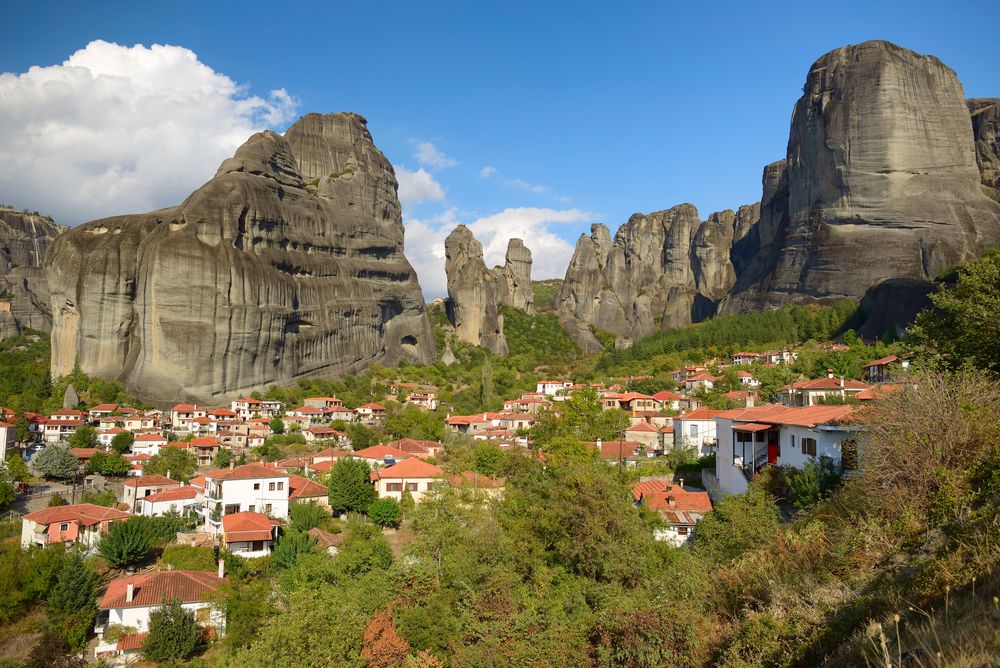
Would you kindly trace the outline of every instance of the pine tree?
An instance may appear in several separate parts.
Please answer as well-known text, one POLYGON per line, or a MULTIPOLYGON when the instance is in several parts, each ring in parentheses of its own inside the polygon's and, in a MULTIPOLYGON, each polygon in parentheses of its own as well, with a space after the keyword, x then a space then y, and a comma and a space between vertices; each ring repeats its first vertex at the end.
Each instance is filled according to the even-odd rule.
POLYGON ((185 610, 178 598, 165 600, 161 606, 150 613, 148 634, 144 642, 142 653, 146 659, 159 663, 183 659, 191 654, 196 647, 199 635, 193 612, 185 610))
POLYGON ((371 470, 365 461, 346 457, 339 459, 330 472, 330 477, 328 485, 328 496, 330 505, 334 512, 353 511, 366 513, 375 497, 375 493, 370 478, 371 470))
POLYGON ((35 470, 44 475, 64 479, 72 477, 77 469, 79 463, 75 455, 70 452, 68 448, 51 445, 41 451, 35 459, 33 465, 35 470))
POLYGON ((53 588, 48 598, 49 606, 46 611, 50 620, 56 620, 66 615, 77 613, 82 613, 91 619, 96 611, 95 601, 98 578, 85 563, 80 552, 75 550, 68 554, 65 559, 56 584, 53 588))

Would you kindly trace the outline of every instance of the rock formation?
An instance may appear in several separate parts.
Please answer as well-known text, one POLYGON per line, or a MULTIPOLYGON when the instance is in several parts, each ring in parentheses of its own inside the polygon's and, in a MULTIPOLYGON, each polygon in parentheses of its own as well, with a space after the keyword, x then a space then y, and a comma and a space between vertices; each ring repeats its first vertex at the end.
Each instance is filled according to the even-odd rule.
POLYGON ((508 243, 504 266, 496 266, 491 273, 497 285, 497 297, 500 303, 525 311, 529 315, 534 314, 533 296, 531 282, 531 272, 532 258, 530 250, 524 246, 522 239, 512 238, 508 243))
POLYGON ((940 285, 934 282, 909 279, 888 279, 871 287, 861 299, 861 309, 870 315, 857 331, 858 336, 871 339, 880 339, 887 331, 898 338, 921 311, 932 306, 930 295, 937 291, 940 285))
POLYGON ((498 293, 496 281, 484 262, 482 245, 465 225, 458 225, 445 240, 446 270, 448 291, 447 314, 459 340, 485 347, 494 354, 507 357, 508 349, 503 329, 503 317, 498 310, 498 293))
POLYGON ((829 303, 846 298, 859 299, 871 285, 891 278, 926 279, 935 277, 942 268, 977 257, 985 247, 1000 244, 1000 205, 983 195, 963 88, 955 73, 933 56, 922 56, 882 40, 837 49, 821 57, 810 69, 802 96, 794 107, 784 175, 788 190, 787 221, 772 243, 750 261, 760 273, 740 276, 740 284, 720 310, 727 313, 776 307, 787 302, 829 303))
POLYGON ((24 326, 50 333, 52 326, 49 304, 50 298, 47 282, 42 267, 47 248, 56 237, 66 231, 67 227, 54 224, 47 219, 35 214, 29 214, 10 209, 0 208, 0 295, 7 304, 0 304, 0 339, 20 334, 24 326))
POLYGON ((966 100, 972 122, 977 164, 980 172, 981 183, 988 194, 996 200, 1000 195, 1000 98, 981 98, 966 100))
POLYGON ((364 371, 373 360, 390 366, 403 358, 415 363, 431 363, 436 355, 417 277, 403 253, 403 228, 395 175, 389 162, 374 145, 363 117, 349 113, 305 115, 282 136, 269 131, 254 135, 222 164, 217 175, 179 205, 145 214, 119 216, 87 223, 57 238, 47 253, 45 263, 54 310, 52 373, 68 373, 77 357, 87 374, 123 380, 129 392, 153 402, 186 399, 207 403, 306 376, 336 377, 364 371))
POLYGON ((63 410, 74 409, 80 402, 80 398, 79 394, 72 384, 68 384, 64 393, 63 404, 63 410))
MULTIPOLYGON (((985 196, 980 185, 996 189, 1000 150, 997 146, 998 100, 966 100, 956 74, 932 56, 922 56, 887 42, 877 41, 837 49, 820 58, 809 71, 803 95, 794 108, 786 158, 763 168, 761 203, 713 214, 704 223, 690 204, 644 216, 638 213, 617 231, 613 244, 607 227, 596 225, 579 240, 563 286, 552 302, 565 324, 574 318, 632 339, 650 333, 659 326, 683 326, 715 314, 774 308, 786 303, 831 303, 845 298, 860 299, 870 287, 893 278, 922 282, 935 277, 942 268, 977 257, 985 247, 1000 244, 1000 205, 985 196)), ((885 284, 879 295, 899 294, 898 284, 885 284)), ((582 328, 566 326, 572 336, 582 328)), ((869 302, 884 304, 875 294, 869 302)))

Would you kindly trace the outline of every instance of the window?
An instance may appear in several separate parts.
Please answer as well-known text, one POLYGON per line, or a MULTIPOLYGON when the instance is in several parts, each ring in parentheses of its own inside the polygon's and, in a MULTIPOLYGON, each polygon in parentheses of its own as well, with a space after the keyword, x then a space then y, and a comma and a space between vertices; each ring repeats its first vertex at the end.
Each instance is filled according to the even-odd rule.
POLYGON ((401 483, 387 483, 387 491, 393 492, 397 492, 401 491, 401 483))
POLYGON ((196 610, 196 618, 197 622, 205 623, 210 621, 211 608, 206 607, 196 610))
POLYGON ((271 512, 272 508, 272 504, 265 504, 265 512, 271 512))
POLYGON ((271 491, 275 491, 275 484, 276 483, 273 482, 269 483, 269 486, 268 490, 271 491))
POLYGON ((684 526, 678 526, 677 531, 678 535, 685 536, 688 534, 688 527, 684 526))
POLYGON ((251 512, 255 512, 255 505, 249 505, 248 507, 248 511, 251 512))
POLYGON ((256 491, 260 490, 260 483, 255 483, 253 487, 254 491, 256 491))
POLYGON ((418 491, 418 483, 407 483, 409 490, 409 491, 414 492, 418 491))
POLYGON ((67 532, 69 529, 69 523, 61 523, 59 527, 59 531, 62 532, 67 532))
POLYGON ((697 438, 698 436, 698 426, 697 424, 694 424, 690 425, 689 433, 691 438, 697 438))
POLYGON ((278 482, 277 485, 277 489, 280 490, 278 491, 283 490, 283 482, 278 482))
POLYGON ((803 437, 801 440, 801 448, 802 454, 813 456, 817 455, 816 454, 816 440, 812 438, 807 438, 803 437))

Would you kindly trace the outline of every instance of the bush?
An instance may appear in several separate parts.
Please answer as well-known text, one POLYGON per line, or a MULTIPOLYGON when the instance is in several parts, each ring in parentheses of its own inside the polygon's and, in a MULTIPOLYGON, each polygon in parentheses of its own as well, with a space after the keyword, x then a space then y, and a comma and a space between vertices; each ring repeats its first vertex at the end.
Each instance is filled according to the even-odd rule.
POLYGON ((198 642, 199 632, 196 625, 194 613, 183 608, 179 598, 163 601, 161 606, 150 613, 149 622, 149 630, 142 649, 143 656, 150 661, 159 662, 180 660, 185 658, 193 652, 198 642))
POLYGON ((394 498, 388 497, 384 497, 374 501, 369 508, 369 517, 374 524, 384 527, 391 526, 397 524, 400 518, 400 505, 394 498))
POLYGON ((294 530, 299 531, 306 532, 313 528, 320 526, 329 516, 326 508, 314 503, 302 503, 292 502, 289 507, 289 520, 294 530))
POLYGON ((162 562, 169 565, 178 570, 188 570, 213 572, 217 571, 217 562, 213 548, 184 545, 172 545, 165 548, 161 558, 162 562))
POLYGON ((97 543, 97 550, 104 558, 117 567, 124 567, 137 562, 145 558, 151 546, 154 534, 149 519, 141 516, 134 516, 123 522, 118 520, 112 524, 108 533, 97 543))

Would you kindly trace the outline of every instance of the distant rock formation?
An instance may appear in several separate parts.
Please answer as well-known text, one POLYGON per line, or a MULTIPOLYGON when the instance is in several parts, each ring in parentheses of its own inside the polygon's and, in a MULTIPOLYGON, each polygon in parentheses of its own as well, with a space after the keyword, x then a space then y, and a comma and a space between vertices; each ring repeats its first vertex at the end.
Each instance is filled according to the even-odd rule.
POLYGON ((1000 197, 1000 98, 980 98, 966 100, 972 122, 977 164, 980 172, 981 182, 988 194, 995 198, 1000 197))
POLYGON ((494 354, 506 357, 509 351, 503 329, 503 318, 498 309, 499 304, 511 306, 532 314, 534 310, 531 280, 532 254, 520 238, 509 239, 504 265, 488 270, 484 261, 482 245, 465 225, 458 225, 449 235, 445 242, 448 293, 447 314, 459 340, 488 348, 494 354))
POLYGON ((394 169, 374 144, 362 116, 350 113, 304 115, 283 137, 269 131, 254 135, 222 164, 215 177, 177 206, 144 214, 120 216, 86 223, 57 238, 44 259, 54 307, 52 371, 57 375, 68 373, 78 355, 82 369, 90 375, 122 380, 130 393, 152 402, 186 399, 207 403, 306 376, 336 377, 363 372, 373 360, 390 366, 402 359, 426 365, 435 359, 434 344, 417 277, 403 253, 403 228, 394 169))
POLYGON ((53 240, 69 228, 57 225, 38 215, 24 213, 12 209, 0 208, 0 300, 8 303, 0 305, 0 338, 19 335, 25 326, 49 333, 52 328, 49 290, 42 266, 47 249, 53 240))
POLYGON ((77 391, 72 384, 68 384, 64 393, 63 404, 63 410, 74 409, 80 402, 80 397, 77 391))
POLYGON ((870 315, 857 331, 858 336, 871 339, 878 339, 888 332, 897 337, 901 336, 907 327, 922 310, 932 307, 930 295, 937 291, 939 284, 934 282, 903 278, 905 279, 888 279, 871 287, 861 299, 861 309, 870 315))
MULTIPOLYGON (((794 110, 786 158, 763 168, 762 202, 710 215, 704 222, 689 203, 644 216, 636 213, 611 239, 607 227, 594 224, 591 235, 580 237, 563 286, 552 302, 572 336, 583 328, 568 326, 572 318, 633 339, 659 328, 687 325, 713 315, 779 307, 785 303, 832 303, 846 298, 860 299, 870 287, 891 279, 929 280, 945 267, 977 257, 985 247, 1000 244, 1000 205, 984 195, 981 185, 995 189, 1000 152, 997 146, 997 99, 966 100, 956 74, 933 56, 922 56, 887 42, 874 41, 833 50, 813 64, 794 110)), ((895 294, 887 284, 880 294, 895 294)))

